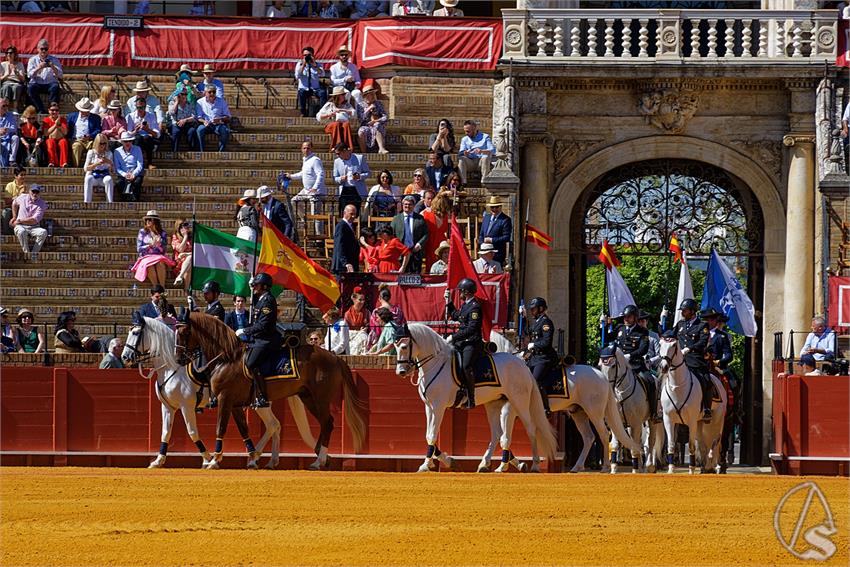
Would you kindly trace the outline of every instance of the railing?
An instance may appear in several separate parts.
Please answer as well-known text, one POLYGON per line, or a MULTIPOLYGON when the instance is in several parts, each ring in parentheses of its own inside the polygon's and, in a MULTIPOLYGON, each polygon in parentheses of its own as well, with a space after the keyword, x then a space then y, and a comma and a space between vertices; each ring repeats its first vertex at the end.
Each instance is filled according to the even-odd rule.
POLYGON ((523 10, 505 9, 503 13, 503 60, 527 58, 532 61, 562 59, 578 62, 607 60, 633 64, 640 60, 703 62, 734 59, 737 63, 758 64, 784 62, 795 63, 834 60, 837 52, 837 15, 835 10, 809 11, 728 10, 625 10, 541 9, 523 10))

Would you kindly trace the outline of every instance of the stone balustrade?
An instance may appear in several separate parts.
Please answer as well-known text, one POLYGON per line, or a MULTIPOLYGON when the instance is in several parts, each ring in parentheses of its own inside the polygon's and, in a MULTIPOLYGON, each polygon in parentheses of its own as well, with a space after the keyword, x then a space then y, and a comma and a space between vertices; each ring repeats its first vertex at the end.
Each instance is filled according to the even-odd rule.
POLYGON ((837 15, 835 10, 809 11, 742 10, 678 10, 504 9, 503 14, 503 61, 591 63, 601 61, 623 64, 666 61, 710 64, 733 59, 740 64, 812 63, 835 60, 837 49, 837 15))

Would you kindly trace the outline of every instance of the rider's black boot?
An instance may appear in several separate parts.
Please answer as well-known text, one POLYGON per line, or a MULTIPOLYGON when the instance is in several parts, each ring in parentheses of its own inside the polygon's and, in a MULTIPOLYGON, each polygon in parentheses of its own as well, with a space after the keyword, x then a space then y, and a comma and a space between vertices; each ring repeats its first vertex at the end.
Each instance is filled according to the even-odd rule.
POLYGON ((537 384, 541 395, 546 416, 550 417, 552 413, 549 400, 546 389, 543 385, 537 384))
POLYGON ((268 408, 270 405, 266 397, 265 386, 265 380, 255 374, 254 376, 255 394, 255 402, 251 405, 255 408, 268 408))
POLYGON ((475 380, 471 373, 465 376, 466 387, 467 393, 467 399, 466 408, 471 409, 475 407, 475 380))

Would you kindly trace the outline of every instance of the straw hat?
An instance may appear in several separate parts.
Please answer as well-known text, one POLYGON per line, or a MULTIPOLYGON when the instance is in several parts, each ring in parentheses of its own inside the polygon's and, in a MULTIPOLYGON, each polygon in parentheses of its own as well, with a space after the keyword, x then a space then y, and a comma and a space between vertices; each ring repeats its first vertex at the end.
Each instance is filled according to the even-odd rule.
POLYGON ((148 92, 150 91, 150 87, 147 83, 146 81, 137 81, 137 82, 133 90, 133 92, 148 92))
POLYGON ((120 137, 120 141, 122 142, 129 141, 131 142, 135 140, 135 137, 131 132, 127 131, 123 131, 120 137))
POLYGON ((244 205, 247 200, 256 198, 256 190, 252 189, 246 189, 241 197, 238 202, 240 205, 244 205))
POLYGON ((484 243, 480 245, 478 255, 483 255, 489 253, 494 253, 496 252, 496 248, 490 243, 484 243))
POLYGON ((177 74, 179 75, 179 74, 184 72, 192 74, 196 74, 198 72, 190 68, 189 64, 182 64, 177 74))
POLYGON ((347 91, 344 87, 340 86, 335 86, 330 96, 333 97, 341 95, 346 95, 347 91))
POLYGON ((368 93, 373 92, 377 92, 377 90, 374 85, 374 84, 369 83, 371 84, 366 85, 361 91, 362 94, 365 95, 368 93))
POLYGON ((439 256, 442 252, 444 250, 449 250, 450 248, 450 244, 447 240, 443 240, 437 248, 436 251, 436 255, 439 256))
POLYGON ((338 48, 337 55, 344 53, 350 54, 351 52, 346 45, 342 45, 338 48))
POLYGON ((210 64, 205 64, 202 71, 204 73, 213 73, 215 72, 215 68, 210 64))
POLYGON ((143 221, 149 218, 153 218, 159 220, 160 220, 160 218, 156 210, 149 210, 145 216, 143 217, 143 221))
POLYGON ((107 110, 121 110, 121 104, 117 99, 109 102, 107 106, 107 110))
POLYGON ((33 312, 28 309, 24 308, 23 308, 21 309, 20 309, 17 315, 16 320, 19 324, 21 324, 23 316, 28 314, 32 319, 32 322, 34 322, 34 316, 33 312))
POLYGON ((440 4, 445 7, 449 7, 452 8, 456 7, 459 3, 459 0, 440 0, 440 4))
POLYGON ((264 185, 257 188, 256 193, 256 198, 261 199, 267 196, 273 195, 272 189, 265 185, 264 185))
POLYGON ((81 112, 89 112, 93 109, 93 104, 88 97, 82 97, 75 105, 76 109, 81 112))
POLYGON ((495 207, 499 207, 503 206, 503 204, 498 196, 491 196, 486 205, 487 208, 495 207))

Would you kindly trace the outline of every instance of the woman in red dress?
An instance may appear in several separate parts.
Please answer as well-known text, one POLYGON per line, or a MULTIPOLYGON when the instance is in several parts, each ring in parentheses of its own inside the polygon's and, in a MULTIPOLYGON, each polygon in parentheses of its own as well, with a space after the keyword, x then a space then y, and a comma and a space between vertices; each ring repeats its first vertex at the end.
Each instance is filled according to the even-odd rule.
POLYGON ((377 271, 378 267, 378 258, 377 256, 380 246, 377 241, 377 237, 374 230, 370 227, 363 227, 360 232, 360 261, 364 266, 364 271, 373 273, 377 271))
POLYGON ((46 146, 49 159, 48 165, 55 167, 67 167, 68 163, 69 147, 69 143, 66 137, 68 132, 68 124, 66 119, 59 114, 59 104, 54 102, 49 106, 49 115, 44 118, 42 125, 43 135, 46 140, 46 146))
POLYGON ((430 210, 423 211, 422 215, 425 221, 428 231, 428 239, 425 248, 425 272, 430 273, 431 266, 439 259, 436 250, 441 242, 448 239, 448 234, 449 224, 448 220, 451 209, 451 199, 450 194, 446 192, 442 192, 432 198, 430 210))
POLYGON ((380 228, 377 232, 380 242, 380 246, 378 252, 378 273, 397 273, 404 272, 409 261, 411 250, 403 244, 395 235, 391 226, 387 225, 380 228))

